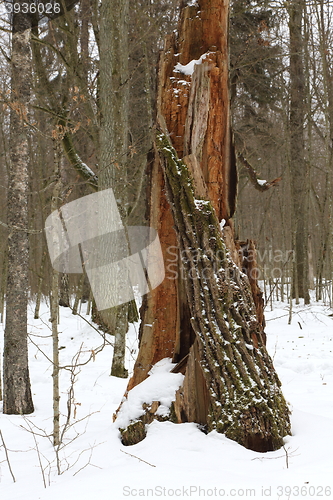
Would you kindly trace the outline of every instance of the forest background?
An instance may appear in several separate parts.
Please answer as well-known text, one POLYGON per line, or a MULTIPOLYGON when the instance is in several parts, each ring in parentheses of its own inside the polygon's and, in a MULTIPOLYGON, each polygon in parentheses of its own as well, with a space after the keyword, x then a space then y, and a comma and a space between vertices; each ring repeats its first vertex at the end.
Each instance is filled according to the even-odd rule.
MULTIPOLYGON (((304 230, 302 245, 306 250, 306 288, 316 287, 318 299, 325 289, 329 293, 332 272, 331 257, 333 104, 332 6, 329 1, 255 2, 237 0, 232 2, 230 16, 230 78, 234 137, 238 159, 239 184, 237 210, 234 218, 237 237, 242 240, 250 238, 256 240, 260 277, 268 281, 284 295, 284 285, 292 274, 300 222, 304 230), (296 106, 300 111, 295 139, 291 117, 293 102, 293 71, 302 71, 296 106), (293 41, 291 18, 293 7, 300 13, 299 26, 302 36, 293 41), (259 179, 283 178, 272 189, 261 192, 259 179), (295 213, 293 206, 297 197, 297 185, 301 188, 302 207, 295 213), (300 160, 295 159, 295 142, 301 143, 300 160), (302 168, 295 173, 295 160, 302 168), (302 60, 295 63, 292 58, 294 54, 302 60), (292 43, 296 43, 295 54, 291 53, 292 43)), ((89 166, 95 174, 99 173, 101 107, 99 97, 99 71, 101 47, 99 2, 83 0, 64 16, 49 22, 44 19, 34 31, 32 38, 31 106, 29 152, 31 158, 29 180, 29 210, 30 232, 29 293, 31 298, 49 294, 51 272, 44 239, 40 231, 50 210, 52 193, 56 179, 54 155, 60 155, 61 195, 62 204, 92 192, 88 182, 78 172, 79 161, 89 166)), ((138 2, 131 5, 128 23, 128 65, 125 85, 128 93, 128 109, 126 165, 129 224, 145 224, 145 171, 147 155, 151 147, 156 85, 156 66, 165 35, 177 28, 179 2, 138 2)), ((3 316, 7 264, 6 253, 8 231, 6 227, 9 148, 10 78, 10 21, 3 2, 1 25, 1 146, 0 170, 1 200, 0 255, 1 269, 0 312, 3 316)), ((69 276, 69 284, 60 288, 64 294, 82 294, 82 284, 77 276, 69 276)))

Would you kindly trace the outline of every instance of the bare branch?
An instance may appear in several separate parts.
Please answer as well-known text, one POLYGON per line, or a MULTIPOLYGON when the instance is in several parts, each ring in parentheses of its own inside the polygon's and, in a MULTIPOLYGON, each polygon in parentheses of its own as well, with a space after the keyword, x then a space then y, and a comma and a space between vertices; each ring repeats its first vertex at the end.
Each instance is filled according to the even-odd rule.
POLYGON ((3 445, 6 457, 6 459, 8 466, 10 472, 13 479, 13 482, 16 482, 15 476, 14 476, 9 459, 8 451, 6 445, 4 441, 3 435, 1 429, 0 430, 0 436, 2 444, 3 445))
POLYGON ((242 153, 238 152, 237 156, 238 158, 246 169, 248 173, 249 178, 252 184, 255 188, 256 189, 262 192, 266 191, 272 187, 276 186, 277 183, 281 181, 282 177, 279 177, 275 179, 270 182, 266 181, 262 181, 258 179, 258 175, 254 168, 252 166, 248 161, 243 155, 242 153))
POLYGON ((75 148, 70 134, 66 133, 62 140, 63 147, 68 160, 75 169, 83 179, 87 181, 94 189, 96 192, 98 188, 98 178, 96 174, 91 170, 89 166, 84 163, 77 152, 75 148))
POLYGON ((130 457, 138 459, 141 462, 143 462, 152 467, 156 467, 156 465, 154 465, 136 456, 124 451, 120 449, 120 451, 127 455, 131 456, 130 457))
POLYGON ((27 418, 26 420, 28 425, 31 432, 32 433, 35 444, 40 468, 43 480, 44 488, 47 488, 46 483, 44 470, 42 464, 40 452, 38 444, 35 433, 32 430, 29 422, 27 418))

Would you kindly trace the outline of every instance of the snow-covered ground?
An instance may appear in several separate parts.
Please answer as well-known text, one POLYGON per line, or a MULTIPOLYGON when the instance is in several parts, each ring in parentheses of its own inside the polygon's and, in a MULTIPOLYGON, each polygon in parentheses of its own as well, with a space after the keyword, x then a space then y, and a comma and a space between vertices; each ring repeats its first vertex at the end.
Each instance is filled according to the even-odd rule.
MULTIPOLYGON (((109 376, 112 356, 112 345, 107 345, 98 353, 104 339, 84 319, 72 315, 68 309, 61 308, 60 337, 61 365, 71 365, 73 357, 80 351, 79 364, 92 357, 88 364, 80 367, 75 379, 71 426, 64 436, 65 447, 58 452, 58 465, 61 475, 57 471, 57 458, 49 438, 52 431, 52 369, 51 365, 52 347, 48 307, 43 305, 40 321, 33 320, 32 307, 29 319, 31 375, 35 412, 29 417, 0 415, 0 425, 15 483, 9 469, 4 448, 0 443, 0 500, 89 500, 93 499, 106 500, 128 498, 232 498, 311 499, 333 498, 333 323, 332 310, 323 304, 294 306, 292 324, 288 326, 288 313, 286 304, 275 302, 273 311, 266 311, 268 348, 283 384, 283 391, 292 411, 292 436, 286 437, 284 450, 262 454, 250 451, 214 432, 204 435, 194 423, 178 424, 155 422, 150 425, 146 439, 134 446, 125 447, 121 444, 117 427, 111 419, 123 396, 128 381, 109 376)), ((62 411, 65 416, 68 389, 70 385, 70 371, 61 370, 61 397, 62 411)), ((133 367, 136 345, 137 325, 130 330, 127 354, 128 368, 133 367)), ((170 363, 166 360, 160 363, 153 376, 163 385, 170 363)), ((151 383, 150 389, 167 401, 171 394, 158 394, 158 385, 151 383)))

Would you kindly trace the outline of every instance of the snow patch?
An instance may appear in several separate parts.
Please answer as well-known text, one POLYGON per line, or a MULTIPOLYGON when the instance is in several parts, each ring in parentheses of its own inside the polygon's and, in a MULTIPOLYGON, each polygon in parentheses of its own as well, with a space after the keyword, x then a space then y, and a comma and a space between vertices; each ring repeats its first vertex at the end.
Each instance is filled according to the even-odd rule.
POLYGON ((179 72, 188 76, 190 76, 193 74, 195 65, 197 65, 201 64, 203 59, 207 54, 207 53, 202 54, 199 59, 195 60, 191 60, 187 65, 183 65, 179 63, 177 63, 174 69, 175 72, 179 72))
POLYGON ((149 373, 149 377, 131 390, 128 394, 122 405, 117 417, 116 424, 118 428, 125 428, 129 425, 131 421, 138 419, 144 412, 142 405, 145 403, 149 405, 154 401, 159 401, 161 405, 158 410, 158 414, 163 416, 168 415, 171 403, 174 401, 176 392, 183 383, 184 376, 180 373, 170 373, 170 371, 175 365, 170 358, 165 358, 154 365, 149 373))
MULTIPOLYGON (((293 304, 292 324, 288 324, 289 303, 273 302, 273 310, 265 309, 267 345, 282 384, 282 390, 292 410, 292 435, 284 439, 285 448, 275 452, 259 453, 246 449, 215 431, 205 435, 195 423, 178 424, 155 421, 151 424, 146 438, 135 446, 125 447, 120 443, 118 425, 111 425, 112 415, 118 407, 129 380, 109 376, 113 347, 109 342, 93 361, 81 366, 75 385, 76 420, 72 411, 71 423, 75 425, 66 438, 66 446, 60 453, 60 465, 62 470, 69 468, 62 475, 57 474, 54 451, 47 437, 52 433, 52 340, 50 336, 49 309, 44 302, 41 308, 41 320, 34 320, 34 304, 29 305, 29 344, 30 366, 35 412, 27 417, 31 423, 36 425, 36 438, 46 479, 45 489, 35 443, 24 416, 0 414, 0 426, 8 451, 10 461, 16 480, 14 484, 6 462, 4 448, 0 446, 0 500, 56 500, 69 497, 75 500, 90 500, 96 497, 100 500, 161 496, 162 489, 150 494, 155 484, 174 492, 179 488, 189 492, 190 485, 199 489, 191 497, 195 500, 209 497, 214 488, 226 490, 224 497, 245 498, 244 493, 248 488, 255 488, 255 498, 264 498, 262 491, 272 492, 265 497, 287 499, 290 486, 300 486, 291 490, 291 500, 324 498, 331 498, 333 490, 332 469, 333 427, 333 324, 332 309, 312 297, 312 305, 293 304), (286 452, 289 458, 288 469, 286 463, 286 452), (144 489, 145 495, 140 494, 140 488, 144 489), (235 497, 235 489, 241 493, 235 497)), ((66 347, 59 352, 62 367, 71 364, 73 357, 81 349, 80 361, 84 362, 103 342, 103 333, 93 328, 79 316, 73 316, 68 308, 60 307, 59 344, 66 347)), ((163 388, 156 388, 155 397, 161 393, 168 400, 164 385, 180 375, 170 373, 172 362, 165 360, 154 366, 145 384, 153 383, 155 377, 170 377, 163 380, 163 388)), ((136 354, 139 325, 131 326, 127 336, 126 365, 131 374, 136 354)), ((70 387, 70 372, 61 370, 61 425, 65 420, 68 387, 70 387)), ((162 403, 156 412, 161 415, 169 410, 162 403)), ((3 348, 3 324, 0 324, 0 347, 3 348)), ((89 322, 84 304, 80 314, 89 322)))
POLYGON ((194 203, 197 209, 202 209, 204 206, 208 206, 210 202, 208 200, 194 199, 194 203))
POLYGON ((221 231, 223 229, 226 223, 226 220, 224 219, 222 219, 220 223, 220 225, 221 231))

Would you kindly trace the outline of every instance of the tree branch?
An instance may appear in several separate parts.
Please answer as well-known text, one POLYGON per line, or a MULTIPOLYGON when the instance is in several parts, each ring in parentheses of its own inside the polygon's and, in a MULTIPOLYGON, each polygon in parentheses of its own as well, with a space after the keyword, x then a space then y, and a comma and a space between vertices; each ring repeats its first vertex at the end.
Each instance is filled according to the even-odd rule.
POLYGON ((272 187, 276 186, 278 182, 280 182, 282 178, 283 177, 279 177, 269 182, 268 181, 259 179, 256 171, 243 155, 242 153, 238 152, 237 157, 241 162, 247 171, 250 181, 255 188, 256 189, 261 192, 266 191, 272 187))
POLYGON ((71 135, 67 132, 62 139, 63 148, 67 158, 71 164, 83 179, 87 181, 93 188, 96 192, 98 189, 98 178, 96 174, 92 171, 88 165, 84 163, 77 152, 73 143, 71 135))

